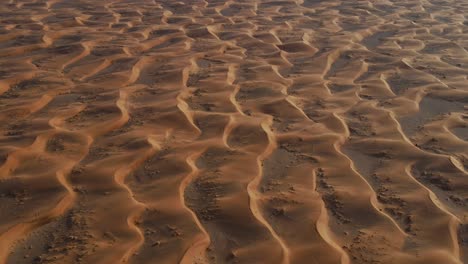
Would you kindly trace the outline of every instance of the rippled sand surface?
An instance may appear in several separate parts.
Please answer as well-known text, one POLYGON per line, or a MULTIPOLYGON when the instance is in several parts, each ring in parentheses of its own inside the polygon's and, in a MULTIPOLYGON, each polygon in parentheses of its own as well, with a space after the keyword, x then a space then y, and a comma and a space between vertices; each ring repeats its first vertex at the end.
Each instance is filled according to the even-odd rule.
POLYGON ((468 0, 377 0, 373 1, 315 0, 4 0, 0 6, 0 263, 12 264, 31 263, 240 263, 291 264, 364 263, 441 264, 468 263, 468 0))

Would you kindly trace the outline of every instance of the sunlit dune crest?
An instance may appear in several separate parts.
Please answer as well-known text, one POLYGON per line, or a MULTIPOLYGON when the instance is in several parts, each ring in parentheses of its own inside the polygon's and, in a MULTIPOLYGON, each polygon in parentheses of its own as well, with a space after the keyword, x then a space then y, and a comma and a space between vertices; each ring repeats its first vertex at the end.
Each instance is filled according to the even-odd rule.
POLYGON ((53 263, 113 263, 207 264, 216 263, 281 264, 381 263, 390 264, 468 264, 468 0, 347 0, 3 0, 0 6, 0 264, 53 263))

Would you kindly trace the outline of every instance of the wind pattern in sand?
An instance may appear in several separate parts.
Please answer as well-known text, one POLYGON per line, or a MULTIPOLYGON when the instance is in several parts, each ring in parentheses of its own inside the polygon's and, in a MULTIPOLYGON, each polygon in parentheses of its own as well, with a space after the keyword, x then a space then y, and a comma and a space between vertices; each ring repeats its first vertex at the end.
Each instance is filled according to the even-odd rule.
POLYGON ((447 264, 468 262, 468 50, 468 0, 326 0, 35 0, 2 0, 0 6, 0 264, 37 263, 236 263, 295 264, 362 263, 447 264))

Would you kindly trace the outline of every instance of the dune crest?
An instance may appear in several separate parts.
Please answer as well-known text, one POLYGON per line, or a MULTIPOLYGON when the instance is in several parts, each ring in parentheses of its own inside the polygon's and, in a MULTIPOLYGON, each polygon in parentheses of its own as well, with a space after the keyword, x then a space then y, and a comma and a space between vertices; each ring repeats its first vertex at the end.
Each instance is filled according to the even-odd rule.
POLYGON ((468 1, 436 0, 319 1, 315 0, 102 0, 7 0, 0 2, 0 230, 0 264, 43 263, 269 263, 288 264, 365 263, 449 264, 468 263, 468 34, 468 1))

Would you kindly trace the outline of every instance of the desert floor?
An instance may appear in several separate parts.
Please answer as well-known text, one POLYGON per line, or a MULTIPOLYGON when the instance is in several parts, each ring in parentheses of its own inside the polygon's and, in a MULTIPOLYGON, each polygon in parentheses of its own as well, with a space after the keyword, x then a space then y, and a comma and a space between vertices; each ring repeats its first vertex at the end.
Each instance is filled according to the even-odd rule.
POLYGON ((468 0, 71 0, 3 0, 0 4, 0 264, 45 263, 169 263, 326 264, 330 263, 449 264, 468 262, 468 0))

